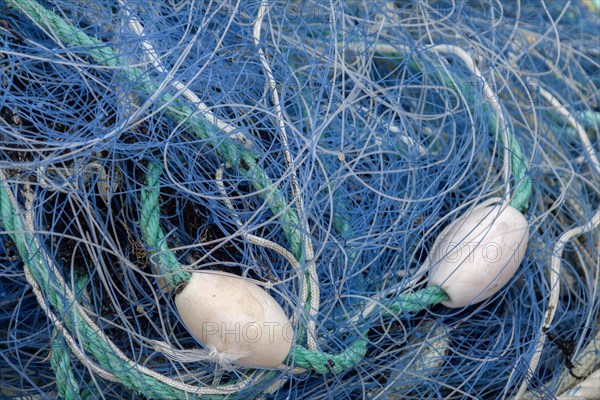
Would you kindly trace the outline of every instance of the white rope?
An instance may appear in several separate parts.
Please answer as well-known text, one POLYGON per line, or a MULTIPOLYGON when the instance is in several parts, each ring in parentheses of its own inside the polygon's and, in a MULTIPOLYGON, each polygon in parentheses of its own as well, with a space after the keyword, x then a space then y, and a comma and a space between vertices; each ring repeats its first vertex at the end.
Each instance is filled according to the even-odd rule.
POLYGON ((537 84, 537 82, 533 80, 529 80, 528 83, 537 89, 538 89, 541 96, 552 105, 557 112, 566 119, 570 126, 576 130, 584 148, 586 154, 591 162, 591 164, 597 174, 600 174, 600 163, 597 157, 596 152, 592 144, 583 127, 573 116, 566 107, 562 105, 554 95, 537 84))
MULTIPOLYGON (((247 137, 242 132, 234 132, 240 129, 219 118, 215 114, 211 112, 208 106, 193 92, 183 83, 172 76, 172 72, 167 71, 161 62, 155 49, 150 40, 144 39, 141 43, 147 58, 152 64, 157 71, 168 74, 169 78, 169 82, 172 87, 182 94, 182 96, 194 104, 197 110, 202 114, 205 119, 217 127, 218 129, 244 144, 250 144, 247 137)), ((144 27, 140 22, 129 10, 125 5, 124 0, 119 0, 120 7, 124 9, 126 17, 129 19, 128 25, 131 31, 140 37, 145 37, 144 27)), ((236 10, 239 3, 236 3, 236 7, 232 15, 235 15, 236 10)))
POLYGON ((309 275, 310 295, 310 308, 309 313, 311 317, 308 322, 307 333, 307 347, 311 350, 317 349, 316 336, 316 316, 320 307, 320 293, 319 280, 316 267, 316 262, 312 245, 309 236, 310 231, 308 225, 294 164, 289 148, 287 133, 276 83, 270 66, 260 45, 260 38, 263 20, 269 8, 269 2, 263 1, 260 7, 254 24, 253 37, 268 82, 272 97, 272 101, 275 108, 275 114, 278 124, 278 130, 284 153, 285 161, 291 175, 291 187, 299 218, 301 222, 303 241, 304 254, 309 275))
MULTIPOLYGON (((565 246, 572 238, 596 228, 600 225, 600 208, 594 215, 588 223, 569 230, 559 237, 555 245, 551 260, 550 277, 550 295, 548 301, 548 305, 544 317, 544 322, 540 328, 539 337, 535 352, 530 361, 528 371, 529 378, 523 381, 516 396, 516 399, 521 399, 525 393, 532 375, 535 371, 540 361, 547 335, 546 330, 550 329, 552 323, 556 312, 560 295, 560 277, 562 268, 561 261, 561 257, 565 246)), ((587 155, 591 162, 592 167, 600 174, 600 166, 594 150, 583 128, 575 118, 573 118, 566 108, 549 92, 542 88, 534 81, 530 80, 528 83, 538 89, 543 98, 551 104, 562 116, 566 118, 569 124, 578 131, 581 140, 587 155)))
POLYGON ((600 399, 600 369, 594 372, 583 381, 573 388, 558 396, 557 400, 591 400, 600 399))
MULTIPOLYGON (((215 177, 216 184, 220 192, 223 197, 223 201, 232 214, 234 221, 239 228, 243 237, 250 243, 267 248, 274 251, 286 259, 295 271, 301 271, 301 266, 291 252, 290 252, 282 246, 272 241, 246 232, 245 227, 235 210, 230 198, 228 197, 223 184, 223 169, 219 168, 216 172, 215 177)), ((306 285, 302 285, 301 300, 302 305, 306 304, 308 297, 308 290, 306 285)))
POLYGON ((600 370, 600 330, 598 330, 595 337, 578 353, 582 355, 576 359, 574 369, 565 368, 559 379, 561 384, 557 393, 564 393, 575 387, 581 379, 576 378, 573 373, 581 377, 587 377, 592 374, 596 370, 600 370))
POLYGON ((452 54, 460 58, 477 78, 482 81, 485 101, 490 105, 496 114, 499 126, 499 130, 502 136, 504 146, 503 169, 503 174, 505 181, 505 190, 507 201, 510 199, 511 192, 510 179, 510 150, 509 152, 510 143, 508 129, 508 124, 505 116, 500 106, 500 102, 498 97, 487 82, 480 70, 479 70, 475 61, 466 51, 456 45, 439 44, 431 48, 436 52, 442 52, 452 54))
POLYGON ((547 335, 546 330, 550 329, 552 323, 555 315, 560 295, 561 256, 565 246, 572 238, 596 228, 600 225, 600 210, 597 210, 592 219, 587 223, 572 229, 564 233, 558 240, 555 245, 551 260, 550 275, 550 286, 551 290, 547 309, 544 315, 544 322, 540 328, 540 334, 534 355, 530 361, 528 370, 529 378, 523 381, 517 394, 515 399, 521 399, 527 389, 531 375, 536 370, 542 354, 547 335))

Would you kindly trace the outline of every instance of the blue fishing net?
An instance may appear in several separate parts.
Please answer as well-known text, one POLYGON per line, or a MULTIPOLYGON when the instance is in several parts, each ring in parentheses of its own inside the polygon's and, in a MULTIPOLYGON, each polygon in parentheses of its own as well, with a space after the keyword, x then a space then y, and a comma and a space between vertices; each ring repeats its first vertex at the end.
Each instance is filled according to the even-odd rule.
POLYGON ((586 375, 599 365, 599 239, 597 225, 567 240, 560 256, 559 301, 552 306, 552 257, 564 232, 592 224, 600 202, 599 172, 593 165, 600 132, 600 5, 592 0, 554 1, 228 1, 50 0, 34 6, 54 13, 75 31, 59 33, 18 0, 0 0, 0 158, 5 212, 0 219, 0 397, 161 398, 153 381, 123 382, 124 366, 94 370, 101 361, 71 318, 80 309, 137 369, 142 367, 198 392, 176 388, 173 398, 205 394, 204 390, 249 381, 238 390, 208 396, 234 398, 374 399, 393 398, 511 398, 523 387, 530 399, 556 397, 575 376, 586 375), (324 372, 295 369, 293 357, 284 368, 262 372, 205 361, 177 361, 156 350, 155 341, 167 342, 182 350, 201 347, 180 322, 174 301, 177 290, 167 288, 181 271, 220 270, 264 282, 294 324, 298 340, 303 346, 312 320, 318 353, 340 354, 362 339, 366 352, 342 371, 330 360, 324 372), (439 233, 471 207, 493 198, 516 199, 529 224, 529 248, 514 279, 486 302, 455 310, 437 304, 416 312, 385 313, 389 298, 422 288, 428 271, 420 268, 439 233), (302 276, 309 271, 305 242, 312 244, 321 304, 312 313, 301 295, 305 281, 281 253, 250 241, 248 234, 282 246, 300 261, 302 276), (48 275, 35 275, 42 294, 38 296, 25 272, 27 262, 7 221, 11 212, 22 220, 37 244, 30 256, 43 258, 48 275), (150 244, 145 210, 150 176, 156 177, 159 238, 150 244), (247 153, 270 181, 261 187, 258 170, 248 165, 247 153), (548 328, 543 321, 550 306, 557 312, 548 328), (62 321, 79 354, 55 322, 62 321), (376 311, 364 314, 376 298, 376 311), (581 130, 591 145, 581 141, 581 130))

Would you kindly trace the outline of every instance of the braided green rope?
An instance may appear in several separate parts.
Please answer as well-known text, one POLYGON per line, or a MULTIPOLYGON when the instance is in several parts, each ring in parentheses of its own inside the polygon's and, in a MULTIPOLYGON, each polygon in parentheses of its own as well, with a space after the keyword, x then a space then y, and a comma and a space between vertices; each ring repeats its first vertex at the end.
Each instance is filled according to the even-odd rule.
MULTIPOLYGON (((513 190, 513 196, 510 203, 511 206, 521 211, 527 210, 532 189, 532 183, 527 171, 527 167, 524 154, 520 145, 513 135, 509 131, 508 136, 509 141, 508 146, 510 154, 510 161, 513 180, 515 184, 515 188, 513 190)), ((495 134, 497 130, 497 121, 493 118, 488 119, 488 129, 490 133, 495 134)), ((502 136, 500 136, 500 140, 502 143, 502 136)), ((483 108, 487 108, 484 103, 483 108)))
POLYGON ((52 369, 54 370, 59 396, 66 400, 74 400, 80 398, 80 389, 71 368, 70 353, 68 346, 67 346, 63 337, 56 329, 54 329, 52 341, 51 359, 50 360, 52 369))
MULTIPOLYGON (((85 388, 81 391, 80 400, 95 400, 97 399, 97 395, 91 392, 88 388, 85 388)), ((95 383, 93 380, 92 380, 87 383, 88 387, 94 387, 95 383)))
POLYGON ((340 373, 353 367, 362 360, 366 353, 368 341, 363 338, 359 338, 342 352, 337 354, 328 354, 309 350, 301 346, 295 346, 294 349, 293 361, 295 365, 304 368, 313 370, 321 374, 326 374, 330 372, 336 373, 340 373))
MULTIPOLYGON (((51 366, 55 372, 56 380, 59 396, 65 399, 78 399, 82 398, 80 387, 71 369, 70 350, 64 338, 58 329, 54 327, 53 331, 51 353, 51 366)), ((80 276, 75 279, 76 290, 78 299, 85 287, 88 279, 84 276, 80 276)))
MULTIPOLYGON (((527 166, 525 162, 525 157, 521 147, 510 130, 507 133, 509 143, 503 145, 507 145, 510 153, 510 163, 513 181, 515 185, 512 195, 513 196, 510 203, 511 206, 521 211, 526 210, 529 204, 529 199, 531 195, 532 185, 531 179, 527 173, 527 166)), ((491 135, 496 135, 497 131, 497 122, 495 117, 488 118, 488 130, 491 135)), ((466 83, 456 77, 453 77, 463 89, 463 93, 469 91, 464 89, 468 87, 466 83)), ((449 76, 442 79, 446 85, 456 89, 449 76)), ((489 106, 484 103, 480 104, 486 112, 489 106)), ((502 136, 500 135, 500 141, 502 144, 502 136)))
POLYGON ((416 312, 424 310, 429 306, 435 305, 440 303, 443 301, 448 300, 448 296, 442 288, 435 286, 429 286, 427 287, 412 293, 406 293, 399 296, 390 303, 387 307, 393 315, 408 312, 416 312))
MULTIPOLYGON (((515 137, 510 130, 507 133, 509 143, 503 145, 507 145, 510 153, 510 163, 513 181, 515 184, 510 205, 518 210, 522 211, 528 208, 532 187, 532 183, 527 171, 527 167, 522 149, 515 137)), ((442 75, 442 80, 447 87, 454 89, 463 93, 469 93, 470 89, 467 83, 455 76, 450 77, 446 72, 437 71, 442 75), (453 83, 458 81, 459 88, 453 83)), ((497 122, 495 117, 488 118, 488 130, 491 135, 497 135, 497 122)), ((489 111, 489 107, 484 101, 481 105, 484 111, 489 111)), ((499 139, 502 144, 502 137, 500 134, 499 139)), ((474 99, 470 99, 474 102, 474 99)))
POLYGON ((146 243, 157 251, 159 272, 170 285, 175 286, 189 281, 191 274, 183 270, 176 257, 170 250, 167 245, 164 234, 160 226, 159 194, 158 179, 162 170, 158 165, 150 163, 148 172, 146 176, 146 185, 142 190, 140 196, 141 200, 140 223, 143 238, 146 243))
MULTIPOLYGON (((311 369, 320 374, 335 373, 340 373, 352 368, 361 361, 366 354, 368 342, 366 338, 368 331, 367 329, 361 338, 355 340, 343 352, 336 354, 331 354, 323 352, 309 350, 302 346, 296 345, 293 350, 293 354, 288 357, 295 365, 307 369, 311 369)), ((388 308, 393 314, 399 314, 405 312, 415 312, 424 310, 429 305, 435 305, 448 298, 445 292, 440 287, 428 287, 414 293, 404 294, 396 301, 392 302, 388 308), (427 298, 430 301, 423 301, 427 298)))
MULTIPOLYGON (((365 357, 368 342, 366 338, 368 331, 365 331, 361 338, 355 340, 347 349, 340 353, 334 355, 308 350, 301 346, 295 346, 294 351, 293 360, 298 367, 309 368, 321 374, 325 374, 331 372, 336 373, 340 373, 353 367, 365 357)), ((449 298, 442 288, 435 286, 425 288, 413 293, 408 293, 402 294, 387 304, 386 309, 392 315, 397 315, 409 312, 418 312, 424 310, 429 306, 438 304, 443 301, 449 298)))
POLYGON ((525 162, 525 157, 521 148, 521 147, 513 135, 509 135, 509 147, 511 155, 511 164, 513 176, 516 185, 510 205, 518 210, 523 211, 528 208, 532 189, 532 183, 530 177, 527 172, 527 166, 525 162))

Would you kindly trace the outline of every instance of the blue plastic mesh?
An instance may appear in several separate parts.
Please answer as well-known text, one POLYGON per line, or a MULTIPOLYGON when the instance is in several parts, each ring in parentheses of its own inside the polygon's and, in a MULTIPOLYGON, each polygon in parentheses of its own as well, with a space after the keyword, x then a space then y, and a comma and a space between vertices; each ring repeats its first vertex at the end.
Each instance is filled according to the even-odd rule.
MULTIPOLYGON (((527 80, 532 79, 555 96, 583 124, 596 150, 599 142, 600 11, 590 1, 364 1, 330 2, 289 0, 269 3, 260 43, 277 83, 291 152, 316 256, 322 304, 316 318, 319 347, 329 353, 340 353, 368 327, 368 353, 354 368, 340 374, 278 372, 234 397, 254 399, 281 377, 284 383, 266 398, 500 398, 513 396, 526 378, 549 297, 549 261, 560 234, 589 221, 599 205, 599 183, 576 133, 527 80), (351 325, 350 319, 365 306, 365 298, 406 289, 439 232, 461 214, 459 207, 506 195, 502 168, 504 149, 500 136, 488 130, 496 116, 486 101, 481 82, 459 58, 430 49, 439 44, 455 45, 470 53, 495 93, 512 134, 522 148, 533 189, 526 217, 530 223, 529 250, 514 280, 488 302, 455 311, 440 305, 414 315, 391 318, 375 313, 351 325), (448 75, 463 85, 450 86, 448 75)), ((36 194, 35 225, 38 238, 94 320, 130 359, 155 371, 194 385, 211 385, 216 372, 215 364, 172 362, 148 346, 146 339, 168 340, 188 349, 197 346, 176 316, 172 294, 162 291, 139 227, 140 193, 150 161, 164 165, 160 200, 161 226, 181 264, 226 271, 276 283, 274 294, 289 315, 303 315, 296 272, 276 253, 247 243, 214 182, 217 168, 225 167, 223 182, 246 232, 289 246, 280 223, 238 170, 217 154, 213 141, 201 140, 164 114, 166 105, 136 88, 120 67, 102 67, 87 56, 85 48, 62 45, 24 16, 0 2, 5 26, 0 27, 0 163, 15 194, 29 184, 36 194)), ((292 204, 290 167, 286 165, 276 113, 252 31, 261 2, 53 0, 41 3, 117 52, 127 65, 141 68, 163 93, 170 93, 194 106, 170 85, 173 80, 183 82, 218 118, 236 129, 217 135, 220 141, 244 135, 259 156, 259 162, 292 204), (160 72, 148 58, 143 42, 151 43, 165 72, 160 72), (132 16, 144 26, 143 38, 130 29, 132 16)), ((7 235, 0 236, 0 397, 57 396, 49 359, 53 329, 24 278, 23 265, 7 235)), ((565 354, 555 340, 548 343, 529 386, 536 397, 556 396, 566 361, 573 360, 598 331, 599 236, 596 230, 573 239, 563 252, 560 303, 551 330, 553 337, 573 346, 573 354, 565 354)), ((72 368, 84 395, 117 399, 145 397, 95 376, 71 354, 72 368)), ((220 371, 224 383, 240 373, 220 371)), ((296 321, 297 330, 307 322, 305 315, 296 321)))

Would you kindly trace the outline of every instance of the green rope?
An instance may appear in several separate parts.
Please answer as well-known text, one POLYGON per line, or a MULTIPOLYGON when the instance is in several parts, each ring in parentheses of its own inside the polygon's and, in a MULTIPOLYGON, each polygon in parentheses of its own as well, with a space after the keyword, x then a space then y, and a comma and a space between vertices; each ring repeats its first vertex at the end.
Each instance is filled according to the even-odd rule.
POLYGON ((389 304, 386 306, 392 314, 397 314, 407 312, 418 312, 424 310, 429 306, 438 304, 450 298, 443 289, 437 286, 429 286, 427 287, 412 293, 401 294, 389 304))
POLYGON ((170 285, 175 286, 188 282, 191 276, 189 272, 183 270, 176 257, 167 245, 164 234, 160 226, 160 221, 159 198, 160 192, 158 179, 163 169, 158 165, 152 163, 148 165, 149 170, 146 176, 146 185, 142 190, 140 196, 141 200, 140 223, 143 238, 146 243, 156 250, 158 261, 159 272, 170 285))
MULTIPOLYGON (((366 338, 368 331, 367 329, 360 338, 355 340, 347 349, 338 354, 330 354, 322 352, 309 350, 301 346, 295 346, 293 356, 288 357, 297 365, 303 368, 312 369, 321 374, 325 374, 331 372, 336 373, 340 373, 353 367, 365 357, 368 342, 366 338)), ((442 288, 435 286, 431 286, 412 293, 401 294, 396 299, 392 299, 385 307, 390 314, 395 316, 403 313, 412 312, 418 312, 425 309, 429 306, 438 304, 443 301, 449 298, 442 288)))
POLYGON ((83 388, 81 392, 80 400, 95 400, 99 397, 98 396, 97 394, 92 392, 89 388, 95 387, 95 383, 94 380, 91 380, 87 383, 87 387, 83 388))
POLYGON ((518 210, 523 211, 528 208, 532 189, 532 183, 530 177, 527 172, 527 166, 525 162, 525 157, 521 148, 521 147, 513 135, 509 135, 509 146, 511 158, 511 163, 513 178, 516 186, 513 192, 513 196, 510 205, 518 210))
POLYGON ((595 130, 597 131, 600 124, 600 112, 590 110, 586 110, 577 113, 576 118, 580 120, 583 125, 586 129, 595 130))
MULTIPOLYGON (((160 263, 174 275, 182 273, 189 274, 181 271, 182 267, 177 261, 175 256, 165 243, 164 236, 158 224, 160 217, 158 208, 158 200, 160 189, 158 183, 162 169, 158 164, 150 163, 146 181, 147 186, 142 190, 141 202, 142 214, 142 231, 146 241, 155 245, 160 248, 159 256, 161 260, 169 260, 160 263)), ((339 373, 353 367, 363 358, 366 353, 367 340, 360 338, 352 343, 347 349, 338 354, 330 354, 315 350, 310 350, 300 345, 295 345, 287 360, 297 366, 315 371, 324 374, 330 372, 339 373)), ((393 315, 409 312, 417 312, 425 309, 429 306, 437 304, 448 298, 446 294, 441 288, 433 286, 425 288, 413 293, 402 294, 388 302, 386 308, 393 315)))
POLYGON ((342 352, 337 354, 329 354, 321 352, 309 350, 301 346, 294 346, 293 357, 289 356, 296 366, 307 369, 311 369, 321 374, 326 374, 330 372, 336 373, 340 373, 353 367, 362 360, 366 353, 368 341, 363 338, 359 338, 342 352))
MULTIPOLYGON (((510 156, 510 162, 513 181, 515 183, 515 187, 513 190, 513 196, 510 203, 511 206, 521 211, 527 210, 532 189, 532 183, 527 171, 527 166, 525 162, 525 157, 521 147, 518 142, 512 134, 508 131, 508 145, 510 156)), ((495 134, 497 131, 497 122, 495 118, 490 118, 488 121, 488 129, 490 133, 495 134)), ((484 103, 482 107, 487 110, 487 108, 484 103)), ((503 143, 502 136, 500 136, 500 142, 503 143)))
POLYGON ((70 353, 68 346, 67 346, 63 337, 55 328, 53 332, 51 355, 50 362, 55 375, 59 396, 66 400, 74 400, 80 398, 80 389, 71 368, 70 353))
MULTIPOLYGON (((521 211, 526 210, 529 204, 529 199, 531 195, 532 185, 531 179, 527 173, 527 166, 525 162, 525 157, 521 147, 512 133, 507 126, 508 145, 508 149, 510 154, 510 163, 513 181, 515 185, 512 195, 513 196, 510 203, 511 206, 521 211)), ((488 130, 491 135, 496 135, 497 131, 497 122, 495 117, 488 118, 488 130)), ((443 79, 445 84, 456 90, 461 90, 456 88, 449 77, 443 79)), ((454 77, 461 87, 468 88, 468 85, 458 78, 454 77)), ((484 111, 488 111, 489 107, 484 103, 481 104, 484 111)), ((500 142, 502 142, 502 137, 500 134, 500 142)))
MULTIPOLYGON (((522 211, 528 208, 532 187, 531 179, 527 173, 527 166, 525 162, 525 157, 521 147, 507 125, 508 146, 510 156, 510 163, 513 181, 515 185, 513 191, 510 205, 518 210, 522 211)), ((442 76, 442 80, 446 86, 462 93, 470 93, 470 88, 468 84, 457 77, 451 77, 444 72, 438 71, 442 76), (453 79, 458 82, 459 88, 453 83, 453 79)), ((488 130, 491 135, 497 135, 497 122, 495 117, 488 118, 488 130)), ((484 102, 480 104, 484 111, 489 111, 489 106, 484 102)), ((469 95, 465 96, 475 104, 476 99, 469 95)), ((502 136, 500 135, 500 141, 502 144, 502 136)))
MULTIPOLYGON (((53 328, 51 359, 51 366, 55 373, 56 379, 56 383, 60 397, 64 399, 79 399, 83 397, 77 381, 71 369, 70 350, 64 338, 56 328, 53 328)), ((79 276, 74 279, 76 296, 78 300, 87 283, 87 278, 84 276, 79 276)))
MULTIPOLYGON (((75 44, 87 47, 86 52, 94 59, 102 64, 113 67, 122 66, 121 58, 107 46, 97 39, 89 36, 82 31, 71 25, 65 21, 59 16, 53 12, 45 8, 35 1, 29 0, 4 0, 8 7, 22 13, 45 29, 52 31, 61 40, 69 44, 75 44)), ((134 72, 134 69, 125 69, 126 72, 134 72)), ((134 73, 133 77, 138 75, 134 73)))

